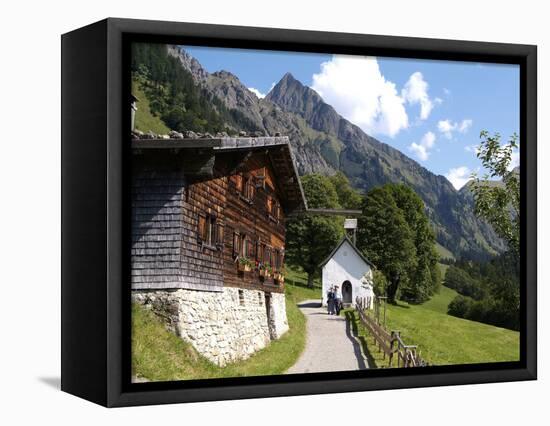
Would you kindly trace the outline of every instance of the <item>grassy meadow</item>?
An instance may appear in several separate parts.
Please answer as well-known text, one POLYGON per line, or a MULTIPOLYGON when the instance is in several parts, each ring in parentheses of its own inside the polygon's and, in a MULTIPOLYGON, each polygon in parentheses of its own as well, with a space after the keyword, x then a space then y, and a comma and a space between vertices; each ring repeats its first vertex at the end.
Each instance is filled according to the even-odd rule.
MULTIPOLYGON (((519 333, 514 331, 447 315, 446 310, 448 304, 457 293, 453 290, 442 287, 439 293, 423 304, 419 305, 411 305, 401 301, 396 305, 386 305, 386 329, 400 331, 404 342, 411 345, 418 345, 422 357, 432 365, 464 364, 509 361, 519 361, 519 333)), ((359 322, 357 314, 350 309, 343 313, 353 322, 355 329, 378 367, 385 367, 387 362, 377 350, 372 337, 366 331, 359 322)))
POLYGON ((168 134, 170 130, 159 117, 155 116, 151 111, 149 101, 141 86, 141 82, 136 79, 132 79, 132 93, 138 98, 137 109, 135 117, 135 129, 145 132, 151 131, 157 134, 168 134))

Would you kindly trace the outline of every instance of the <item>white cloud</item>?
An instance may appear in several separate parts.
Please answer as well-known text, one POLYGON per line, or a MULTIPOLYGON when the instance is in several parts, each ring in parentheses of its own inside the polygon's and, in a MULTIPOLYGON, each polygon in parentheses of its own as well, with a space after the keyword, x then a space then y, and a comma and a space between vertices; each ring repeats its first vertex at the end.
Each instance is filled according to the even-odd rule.
POLYGON ((517 149, 513 151, 511 155, 511 160, 507 168, 508 170, 509 171, 513 170, 515 167, 519 166, 520 162, 519 152, 517 149))
POLYGON ((474 144, 472 145, 468 145, 464 147, 465 151, 470 152, 477 154, 479 151, 479 145, 474 144))
POLYGON ((446 96, 450 96, 451 95, 451 91, 447 88, 443 88, 443 91, 446 96))
POLYGON ((471 127, 473 123, 474 122, 470 119, 464 119, 460 124, 458 127, 458 131, 461 133, 466 133, 471 127))
POLYGON ((425 120, 428 118, 434 106, 428 95, 428 83, 425 81, 421 72, 415 72, 410 77, 401 92, 401 96, 407 103, 412 105, 416 104, 420 104, 421 109, 420 114, 420 119, 425 120))
POLYGON ((394 83, 385 79, 381 72, 376 58, 354 56, 336 55, 329 61, 322 63, 320 72, 313 75, 313 81, 312 88, 316 91, 343 116, 370 134, 383 134, 393 137, 403 129, 407 128, 409 124, 408 116, 405 107, 405 101, 399 94, 394 83))
POLYGON ((467 132, 471 127, 474 122, 470 119, 465 119, 460 122, 454 122, 448 119, 444 120, 440 120, 438 123, 438 129, 447 139, 452 139, 453 133, 456 131, 463 134, 467 132))
POLYGON ((470 179, 471 172, 469 168, 465 166, 461 166, 456 168, 451 168, 445 176, 451 183, 454 187, 454 188, 458 190, 464 186, 470 179))
POLYGON ((433 132, 429 131, 423 136, 421 140, 418 144, 414 142, 409 146, 409 150, 413 152, 420 160, 425 161, 429 158, 430 150, 434 147, 436 138, 433 132))
POLYGON ((267 95, 262 93, 257 89, 252 87, 249 87, 248 90, 255 94, 259 99, 261 99, 265 97, 267 95))
POLYGON ((452 132, 454 129, 454 124, 452 124, 450 120, 442 120, 438 122, 438 130, 445 135, 448 139, 452 139, 452 132))

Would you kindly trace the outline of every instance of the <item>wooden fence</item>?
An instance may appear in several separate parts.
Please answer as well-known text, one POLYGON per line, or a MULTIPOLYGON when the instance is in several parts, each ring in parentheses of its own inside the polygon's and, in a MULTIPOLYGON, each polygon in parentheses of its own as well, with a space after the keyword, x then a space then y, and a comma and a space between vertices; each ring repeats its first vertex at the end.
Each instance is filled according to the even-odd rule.
POLYGON ((388 331, 374 318, 365 311, 365 306, 369 306, 369 304, 365 304, 365 300, 356 298, 356 309, 362 324, 374 338, 375 342, 378 346, 379 350, 383 352, 383 359, 388 358, 388 367, 393 367, 394 357, 396 360, 396 367, 401 368, 428 366, 427 362, 421 358, 420 353, 417 346, 413 345, 406 345, 401 338, 399 331, 388 331))

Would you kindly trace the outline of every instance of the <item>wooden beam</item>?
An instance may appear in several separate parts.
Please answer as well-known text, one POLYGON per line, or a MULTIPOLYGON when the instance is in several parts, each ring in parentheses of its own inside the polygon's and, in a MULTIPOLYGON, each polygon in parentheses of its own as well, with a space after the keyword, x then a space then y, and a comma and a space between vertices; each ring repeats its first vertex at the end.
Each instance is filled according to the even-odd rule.
POLYGON ((314 208, 309 208, 306 210, 297 211, 291 215, 299 215, 308 214, 313 215, 334 216, 358 216, 362 214, 362 210, 348 209, 336 209, 314 208))

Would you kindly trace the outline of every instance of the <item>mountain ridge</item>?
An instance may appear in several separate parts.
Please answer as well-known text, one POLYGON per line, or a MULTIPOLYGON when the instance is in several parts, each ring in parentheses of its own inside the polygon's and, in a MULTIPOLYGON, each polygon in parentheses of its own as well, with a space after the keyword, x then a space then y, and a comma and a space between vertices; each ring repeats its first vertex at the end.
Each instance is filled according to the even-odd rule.
POLYGON ((490 226, 475 216, 470 195, 456 190, 444 176, 436 175, 397 149, 374 138, 343 117, 316 92, 303 84, 288 71, 264 98, 260 99, 245 86, 236 75, 224 70, 208 73, 197 60, 187 53, 183 47, 169 47, 169 53, 180 58, 181 65, 190 72, 197 83, 222 100, 228 108, 236 109, 249 118, 263 133, 272 134, 279 132, 289 136, 300 174, 313 173, 332 174, 338 171, 344 172, 354 187, 364 192, 376 186, 390 182, 410 185, 423 199, 429 216, 435 228, 438 242, 456 254, 466 254, 471 257, 492 255, 505 250, 504 244, 496 235, 490 226))

